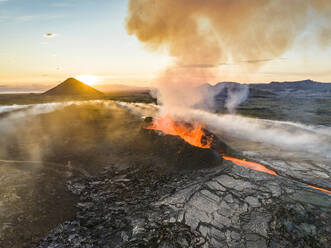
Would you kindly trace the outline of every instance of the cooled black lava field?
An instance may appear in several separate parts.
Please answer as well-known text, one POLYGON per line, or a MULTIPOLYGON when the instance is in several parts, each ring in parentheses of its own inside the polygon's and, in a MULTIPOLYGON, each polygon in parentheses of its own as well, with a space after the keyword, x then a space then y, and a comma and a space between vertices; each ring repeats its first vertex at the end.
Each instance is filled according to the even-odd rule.
MULTIPOLYGON (((231 148, 232 155, 242 159, 260 162, 277 172, 278 176, 252 170, 224 160, 214 151, 191 146, 178 137, 143 129, 144 117, 158 115, 159 107, 153 104, 115 102, 106 100, 28 105, 17 105, 1 109, 0 130, 2 137, 0 141, 0 247, 50 247, 54 248, 71 247, 330 247, 331 210, 331 196, 326 192, 312 188, 307 185, 330 190, 330 157, 326 154, 331 148, 329 127, 299 125, 289 122, 270 121, 234 115, 213 114, 207 118, 217 117, 217 127, 221 127, 222 132, 213 125, 207 127, 231 148), (281 139, 266 140, 264 136, 251 138, 240 126, 245 121, 247 128, 259 127, 263 130, 282 131, 278 136, 285 135, 293 139, 293 148, 282 146, 281 139), (295 149, 303 143, 297 137, 306 137, 310 141, 303 144, 308 148, 300 152, 295 149), (238 133, 232 133, 238 122, 238 133), (231 121, 231 128, 226 124, 231 121)), ((251 116, 254 107, 242 106, 240 112, 249 111, 251 116)), ((191 113, 198 119, 202 113, 191 113)))

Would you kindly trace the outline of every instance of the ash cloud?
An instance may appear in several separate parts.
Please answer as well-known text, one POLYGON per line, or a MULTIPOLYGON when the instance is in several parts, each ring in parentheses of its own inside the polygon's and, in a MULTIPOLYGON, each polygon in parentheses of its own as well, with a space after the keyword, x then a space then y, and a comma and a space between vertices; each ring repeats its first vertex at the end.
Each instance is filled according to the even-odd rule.
POLYGON ((127 20, 127 29, 129 34, 134 35, 151 50, 166 49, 175 60, 175 64, 163 72, 157 82, 159 91, 158 100, 170 110, 179 106, 191 108, 202 100, 201 92, 196 90, 196 86, 208 82, 220 81, 219 71, 216 65, 224 64, 230 64, 234 61, 247 61, 241 65, 247 70, 257 70, 262 65, 270 60, 264 58, 277 58, 290 48, 296 37, 304 31, 308 24, 315 20, 311 18, 317 16, 316 20, 323 20, 314 26, 314 33, 321 47, 326 48, 330 43, 331 29, 329 25, 331 18, 331 5, 329 0, 295 0, 291 1, 273 0, 207 0, 164 0, 160 1, 150 0, 131 0, 129 4, 129 14, 127 20))

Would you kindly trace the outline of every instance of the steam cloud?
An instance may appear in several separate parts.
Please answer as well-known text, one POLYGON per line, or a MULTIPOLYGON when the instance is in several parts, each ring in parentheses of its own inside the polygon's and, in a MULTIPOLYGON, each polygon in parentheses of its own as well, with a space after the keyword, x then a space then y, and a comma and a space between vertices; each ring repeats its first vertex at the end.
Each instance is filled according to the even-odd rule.
POLYGON ((0 106, 0 114, 7 113, 17 110, 26 108, 30 105, 12 105, 10 106, 0 106))
MULTIPOLYGON (((166 49, 175 60, 175 65, 164 72, 158 80, 159 95, 158 100, 169 109, 179 106, 184 107, 192 107, 203 100, 204 95, 196 86, 206 82, 215 81, 218 71, 217 67, 221 64, 242 61, 250 61, 244 64, 248 70, 255 70, 266 61, 280 56, 289 48, 295 39, 308 25, 312 25, 317 42, 322 47, 327 47, 331 40, 331 5, 329 0, 294 0, 290 1, 274 0, 207 0, 130 0, 129 7, 129 15, 127 19, 127 29, 129 34, 134 35, 149 48, 153 50, 166 49), (315 23, 310 20, 317 20, 315 23), (258 60, 258 63, 251 63, 258 60)), ((242 98, 231 98, 227 106, 233 110, 234 103, 242 98)))
MULTIPOLYGON (((297 156, 296 153, 304 151, 304 154, 298 154, 301 159, 305 154, 308 158, 313 154, 317 156, 316 158, 330 159, 331 149, 331 127, 308 125, 285 121, 278 121, 245 117, 244 116, 228 114, 224 115, 220 115, 201 110, 195 110, 189 109, 183 110, 178 108, 173 114, 175 119, 191 123, 197 122, 201 122, 205 123, 208 129, 222 138, 226 138, 227 142, 234 148, 239 145, 240 149, 248 151, 251 149, 256 150, 268 150, 264 157, 274 153, 281 158, 287 155, 283 152, 296 152, 291 156, 297 156), (254 145, 252 149, 251 144, 254 145)), ((121 106, 140 116, 150 116, 157 117, 162 110, 162 107, 157 108, 149 104, 144 104, 122 103, 121 106)))
POLYGON ((202 101, 194 107, 197 109, 201 109, 209 111, 217 111, 221 107, 219 101, 217 101, 218 95, 222 95, 222 94, 226 96, 225 101, 223 104, 227 109, 230 113, 234 113, 238 105, 239 105, 247 99, 249 91, 248 85, 231 83, 227 82, 229 83, 224 83, 218 84, 213 87, 206 85, 202 86, 198 88, 199 92, 202 97, 202 101))
POLYGON ((252 118, 235 115, 219 115, 197 110, 193 110, 188 113, 178 112, 179 117, 189 122, 196 121, 207 123, 208 129, 222 136, 226 136, 231 139, 262 143, 263 146, 268 145, 272 147, 276 147, 281 150, 299 152, 304 151, 307 153, 314 153, 326 158, 330 158, 331 146, 331 142, 330 127, 323 127, 311 126, 285 121, 278 121, 252 118))
MULTIPOLYGON (((22 105, 0 106, 0 133, 2 134, 2 138, 0 141, 0 159, 5 159, 12 156, 9 155, 14 148, 14 153, 16 157, 20 156, 17 154, 25 154, 24 160, 41 161, 47 149, 47 144, 58 141, 52 135, 60 133, 61 127, 65 121, 71 115, 59 115, 59 118, 55 120, 51 119, 48 124, 38 121, 36 117, 72 106, 82 106, 82 109, 87 106, 100 106, 101 109, 113 110, 113 104, 110 100, 106 102, 97 100, 93 101, 80 101, 36 104, 22 105)), ((80 119, 84 120, 85 115, 80 119)))
MULTIPOLYGON (((16 134, 22 130, 29 129, 26 125, 26 121, 35 116, 52 112, 60 108, 73 104, 73 102, 67 102, 63 103, 54 103, 34 104, 24 105, 2 106, 0 108, 0 133, 1 133, 3 138, 0 142, 0 159, 6 158, 12 144, 16 144, 20 142, 30 144, 29 148, 24 151, 27 155, 29 160, 34 160, 38 161, 41 160, 42 155, 42 149, 40 145, 30 141, 31 136, 20 136, 16 134), (9 116, 1 116, 1 114, 6 114, 9 116)), ((39 136, 44 136, 40 131, 39 136)))

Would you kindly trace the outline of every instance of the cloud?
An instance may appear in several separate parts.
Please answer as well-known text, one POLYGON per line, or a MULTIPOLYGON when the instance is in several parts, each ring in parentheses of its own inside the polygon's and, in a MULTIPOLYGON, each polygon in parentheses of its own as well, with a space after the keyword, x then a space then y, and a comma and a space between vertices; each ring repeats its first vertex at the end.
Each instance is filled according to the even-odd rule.
POLYGON ((213 68, 221 66, 230 65, 236 65, 244 63, 245 65, 245 63, 249 64, 264 63, 276 60, 286 60, 286 58, 269 58, 267 59, 250 59, 238 61, 236 61, 232 63, 228 63, 224 62, 216 64, 179 64, 178 67, 185 68, 213 68))
POLYGON ((217 65, 211 64, 181 64, 183 65, 179 65, 178 67, 187 68, 210 68, 217 67, 217 65))
POLYGON ((297 37, 301 36, 307 29, 310 22, 314 22, 315 30, 311 35, 321 39, 321 44, 325 47, 329 44, 331 31, 329 28, 331 7, 330 0, 311 0, 289 1, 285 5, 283 1, 267 0, 256 0, 252 1, 244 0, 179 0, 129 0, 129 13, 126 19, 126 27, 129 35, 135 35, 137 39, 143 43, 147 49, 154 51, 165 49, 174 62, 170 67, 163 71, 156 81, 159 92, 158 101, 169 109, 181 107, 194 107, 203 97, 196 87, 206 82, 217 82, 219 77, 224 77, 219 67, 224 66, 233 66, 233 71, 229 70, 229 76, 240 69, 249 73, 254 73, 266 63, 285 54, 292 46, 297 37), (313 11, 317 18, 312 18, 306 13, 313 11), (326 19, 325 23, 318 22, 319 19, 326 19))
POLYGON ((252 64, 257 63, 263 63, 275 60, 287 60, 287 58, 270 58, 266 59, 258 59, 244 60, 239 62, 252 64))
POLYGON ((42 37, 49 38, 53 38, 58 35, 54 33, 46 33, 42 35, 44 36, 42 37))
POLYGON ((8 0, 0 0, 0 3, 4 2, 8 2, 8 0))

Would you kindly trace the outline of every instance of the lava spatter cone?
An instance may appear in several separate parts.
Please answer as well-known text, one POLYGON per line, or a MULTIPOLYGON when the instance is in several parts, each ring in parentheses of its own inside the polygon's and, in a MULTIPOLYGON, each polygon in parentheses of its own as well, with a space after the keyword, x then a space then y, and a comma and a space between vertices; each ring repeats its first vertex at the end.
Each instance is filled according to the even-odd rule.
POLYGON ((149 151, 155 157, 161 157, 166 158, 164 162, 172 167, 176 168, 189 169, 198 169, 211 167, 221 165, 223 160, 221 156, 213 150, 199 147, 192 145, 187 142, 180 137, 175 135, 171 135, 164 133, 160 133, 156 130, 150 129, 148 127, 152 122, 152 118, 146 118, 140 133, 140 137, 139 140, 143 141, 139 144, 139 148, 145 151, 149 151))

